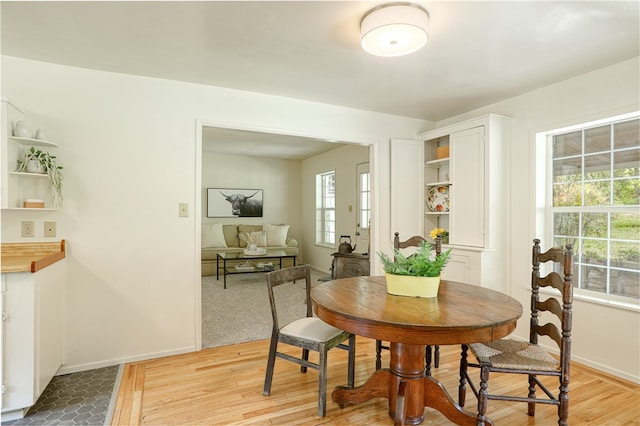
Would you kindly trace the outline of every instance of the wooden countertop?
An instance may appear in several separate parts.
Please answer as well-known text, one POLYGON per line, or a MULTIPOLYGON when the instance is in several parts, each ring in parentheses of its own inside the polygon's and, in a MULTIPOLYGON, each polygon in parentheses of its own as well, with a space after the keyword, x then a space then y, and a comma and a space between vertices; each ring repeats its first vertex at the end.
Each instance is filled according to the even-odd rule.
POLYGON ((65 239, 59 242, 7 243, 1 243, 1 273, 27 272, 34 273, 66 257, 65 246, 65 239))

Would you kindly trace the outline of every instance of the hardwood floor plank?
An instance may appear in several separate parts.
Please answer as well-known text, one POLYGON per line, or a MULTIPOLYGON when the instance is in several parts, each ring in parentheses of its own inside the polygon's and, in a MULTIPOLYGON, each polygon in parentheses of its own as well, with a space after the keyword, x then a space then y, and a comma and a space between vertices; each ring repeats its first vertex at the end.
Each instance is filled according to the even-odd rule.
MULTIPOLYGON (((305 374, 300 373, 298 365, 278 359, 275 366, 271 395, 263 397, 262 393, 269 341, 261 341, 205 350, 198 352, 125 365, 111 425, 363 425, 392 425, 386 399, 377 399, 341 409, 331 401, 331 392, 335 387, 347 383, 347 352, 335 349, 329 352, 327 415, 324 419, 317 417, 318 373, 311 369, 305 374)), ((569 423, 575 425, 640 425, 640 386, 611 376, 601 374, 597 370, 574 363, 572 369, 569 423)), ((497 425, 548 425, 557 423, 557 410, 555 406, 537 405, 535 418, 527 416, 527 404, 501 401, 489 401, 488 413, 497 425)), ((451 395, 457 399, 459 347, 441 346, 440 368, 433 370, 433 374, 442 382, 451 395)), ((375 341, 358 337, 356 355, 356 385, 362 385, 375 370, 375 341)), ((527 376, 495 375, 489 381, 490 390, 527 395, 527 376)), ((450 425, 449 421, 439 413, 427 408, 423 425, 450 425)), ((474 412, 477 402, 469 388, 466 407, 474 412)), ((554 392, 558 386, 554 378, 544 378, 554 392)), ((281 349, 296 355, 299 350, 283 345, 281 349)), ((388 351, 383 351, 383 365, 388 365, 388 351)))

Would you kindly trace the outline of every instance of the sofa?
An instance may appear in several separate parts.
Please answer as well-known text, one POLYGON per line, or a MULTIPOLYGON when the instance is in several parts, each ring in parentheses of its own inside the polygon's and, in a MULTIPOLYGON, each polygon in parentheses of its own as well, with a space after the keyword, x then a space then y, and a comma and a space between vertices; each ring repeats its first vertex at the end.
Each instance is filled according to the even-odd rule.
POLYGON ((218 253, 242 253, 247 247, 247 241, 254 241, 259 248, 264 248, 268 250, 281 250, 290 255, 298 255, 298 241, 288 235, 289 226, 284 224, 274 225, 267 224, 263 225, 257 225, 210 223, 202 223, 201 276, 216 275, 216 262, 218 253))

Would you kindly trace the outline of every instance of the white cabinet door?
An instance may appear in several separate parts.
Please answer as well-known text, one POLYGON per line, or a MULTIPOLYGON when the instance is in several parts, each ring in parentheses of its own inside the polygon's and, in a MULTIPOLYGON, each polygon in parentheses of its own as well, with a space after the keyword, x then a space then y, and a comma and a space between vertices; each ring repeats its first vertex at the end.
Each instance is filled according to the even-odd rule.
POLYGON ((485 126, 480 126, 471 129, 450 134, 450 147, 451 157, 450 172, 452 185, 450 189, 450 242, 453 245, 484 247, 485 239, 485 148, 485 126))
POLYGON ((424 225, 424 199, 422 195, 424 191, 424 145, 422 141, 397 139, 391 139, 391 233, 399 232, 402 240, 414 235, 424 235, 423 229, 424 225))

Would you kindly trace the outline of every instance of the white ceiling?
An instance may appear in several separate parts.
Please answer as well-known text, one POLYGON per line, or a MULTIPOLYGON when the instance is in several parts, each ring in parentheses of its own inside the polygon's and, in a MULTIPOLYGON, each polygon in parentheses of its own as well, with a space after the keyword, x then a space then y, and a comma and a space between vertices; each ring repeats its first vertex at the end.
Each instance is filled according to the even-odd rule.
POLYGON ((288 135, 215 127, 204 127, 202 136, 203 144, 203 151, 236 155, 240 154, 252 156, 291 159, 299 160, 338 148, 340 144, 335 141, 330 142, 318 139, 288 135))
POLYGON ((385 2, 371 1, 290 1, 108 2, 2 1, 1 6, 1 51, 5 55, 94 69, 200 83, 308 100, 434 121, 449 117, 637 56, 640 52, 639 1, 470 1, 418 1, 430 14, 429 42, 421 51, 405 57, 391 58, 372 57, 359 47, 359 22, 367 10, 385 2))

